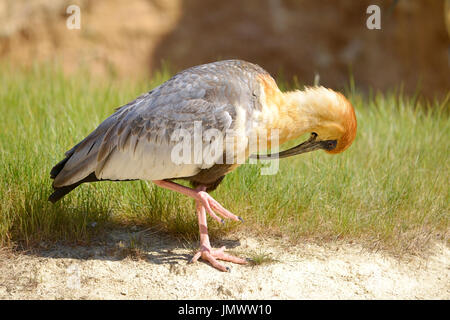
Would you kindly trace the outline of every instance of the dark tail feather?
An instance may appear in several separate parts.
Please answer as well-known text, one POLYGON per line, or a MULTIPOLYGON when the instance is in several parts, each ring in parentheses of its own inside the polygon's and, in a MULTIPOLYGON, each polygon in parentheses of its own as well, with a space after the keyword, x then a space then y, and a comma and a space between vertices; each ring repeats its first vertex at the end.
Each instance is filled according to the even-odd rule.
POLYGON ((66 186, 59 188, 55 188, 55 191, 49 196, 48 201, 55 203, 81 184, 81 182, 79 182, 68 186, 66 186))
POLYGON ((68 156, 64 159, 55 165, 52 169, 50 173, 50 177, 51 179, 55 179, 57 175, 61 172, 67 162, 70 158, 71 154, 70 156, 68 156))
MULTIPOLYGON (((48 200, 53 203, 57 202, 59 200, 74 189, 83 183, 87 182, 106 181, 114 181, 109 179, 101 180, 97 179, 94 172, 83 179, 73 184, 67 186, 59 187, 53 187, 55 191, 49 196, 48 200)), ((77 145, 67 153, 66 152, 67 157, 54 166, 51 171, 50 174, 51 179, 55 179, 57 175, 61 172, 67 162, 73 154, 73 150, 79 145, 77 145)), ((137 179, 125 179, 119 181, 131 181, 137 179)))
MULTIPOLYGON (((81 184, 87 182, 92 182, 101 181, 96 177, 94 172, 93 171, 90 175, 83 179, 71 185, 55 188, 54 189, 55 191, 49 196, 48 200, 53 203, 55 203, 81 184)), ((57 167, 64 161, 68 161, 65 159, 56 165, 52 170, 52 172, 57 167)), ((62 170, 63 164, 62 166, 58 172, 62 170)))
POLYGON ((51 179, 55 179, 57 175, 61 172, 67 162, 71 157, 74 153, 76 149, 83 141, 76 145, 71 149, 65 153, 66 157, 54 166, 51 170, 50 175, 51 179))
MULTIPOLYGON (((53 203, 54 203, 59 200, 79 185, 81 183, 77 183, 72 185, 59 188, 54 188, 55 191, 49 196, 48 200, 53 203)), ((50 177, 51 179, 55 179, 56 177, 61 171, 64 167, 67 162, 70 158, 71 154, 64 159, 55 165, 52 169, 50 173, 50 177)))

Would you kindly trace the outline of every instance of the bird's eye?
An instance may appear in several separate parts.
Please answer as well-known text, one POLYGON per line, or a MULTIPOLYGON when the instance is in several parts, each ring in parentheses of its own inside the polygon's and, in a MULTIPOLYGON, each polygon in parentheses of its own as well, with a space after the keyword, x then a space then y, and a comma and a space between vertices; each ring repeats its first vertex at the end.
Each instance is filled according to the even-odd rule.
POLYGON ((327 149, 329 150, 333 150, 337 145, 337 140, 331 140, 327 142, 327 149))

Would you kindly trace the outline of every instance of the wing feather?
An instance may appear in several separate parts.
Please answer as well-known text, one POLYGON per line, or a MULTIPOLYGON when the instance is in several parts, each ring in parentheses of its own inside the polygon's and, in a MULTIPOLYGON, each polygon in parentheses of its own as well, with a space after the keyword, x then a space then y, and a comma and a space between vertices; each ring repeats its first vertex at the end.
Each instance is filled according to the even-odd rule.
MULTIPOLYGON (((235 62, 199 66, 185 70, 156 88, 126 105, 119 108, 82 141, 66 153, 69 158, 55 179, 53 185, 58 188, 78 182, 94 172, 98 179, 122 180, 133 179, 166 179, 191 176, 214 164, 198 163, 178 164, 171 160, 172 149, 178 142, 170 139, 177 129, 183 129, 194 137, 194 121, 201 121, 203 131, 212 128, 218 129, 225 137, 226 131, 235 125, 239 107, 245 111, 248 117, 256 106, 253 93, 257 86, 254 73, 261 72, 261 68, 248 71, 237 67, 235 62)), ((252 121, 239 121, 248 125, 252 121)), ((221 159, 223 155, 217 155, 217 159, 221 159)), ((206 146, 207 151, 212 147, 206 146)))

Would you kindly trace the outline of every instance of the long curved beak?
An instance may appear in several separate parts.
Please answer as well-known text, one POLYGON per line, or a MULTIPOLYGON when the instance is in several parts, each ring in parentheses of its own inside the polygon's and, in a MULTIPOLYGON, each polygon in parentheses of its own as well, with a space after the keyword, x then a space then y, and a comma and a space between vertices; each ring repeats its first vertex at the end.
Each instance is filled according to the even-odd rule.
POLYGON ((267 160, 279 158, 283 158, 288 157, 321 149, 331 150, 335 148, 337 144, 336 140, 316 141, 317 135, 316 133, 312 133, 310 138, 306 141, 296 146, 284 151, 277 153, 266 155, 251 155, 250 158, 267 160))

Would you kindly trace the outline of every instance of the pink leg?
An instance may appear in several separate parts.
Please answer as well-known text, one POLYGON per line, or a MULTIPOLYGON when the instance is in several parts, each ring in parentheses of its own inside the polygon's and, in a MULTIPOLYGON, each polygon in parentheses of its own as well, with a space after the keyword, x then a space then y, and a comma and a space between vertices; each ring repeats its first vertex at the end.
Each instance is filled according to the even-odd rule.
POLYGON ((196 207, 198 218, 199 227, 200 235, 200 247, 199 251, 195 254, 191 261, 192 263, 197 261, 200 257, 204 260, 208 261, 212 266, 221 271, 230 271, 229 267, 227 267, 217 261, 218 259, 235 263, 242 264, 247 264, 246 260, 224 253, 225 245, 219 249, 212 249, 209 239, 207 228, 206 212, 204 206, 199 202, 201 201, 196 201, 196 207))
POLYGON ((214 267, 225 272, 230 270, 230 269, 217 261, 217 259, 240 264, 247 264, 246 260, 224 253, 225 245, 219 249, 212 249, 210 242, 207 228, 206 211, 214 218, 219 221, 223 221, 215 215, 211 208, 212 207, 220 214, 226 218, 231 218, 235 220, 242 220, 242 219, 232 214, 220 205, 218 207, 214 202, 218 203, 210 196, 205 192, 206 188, 204 187, 200 187, 195 190, 171 182, 163 181, 153 181, 159 186, 173 190, 194 198, 196 201, 196 209, 198 217, 200 236, 200 249, 191 260, 191 262, 196 262, 200 257, 204 260, 208 261, 214 267), (205 202, 208 204, 210 209, 208 210, 205 202))
POLYGON ((151 181, 161 187, 175 191, 181 193, 194 199, 199 202, 204 206, 206 210, 211 216, 213 218, 219 222, 224 224, 224 221, 216 215, 214 211, 215 211, 220 215, 225 218, 229 218, 236 221, 243 221, 241 218, 233 214, 226 209, 221 205, 205 191, 205 188, 192 189, 169 181, 159 180, 151 181))

